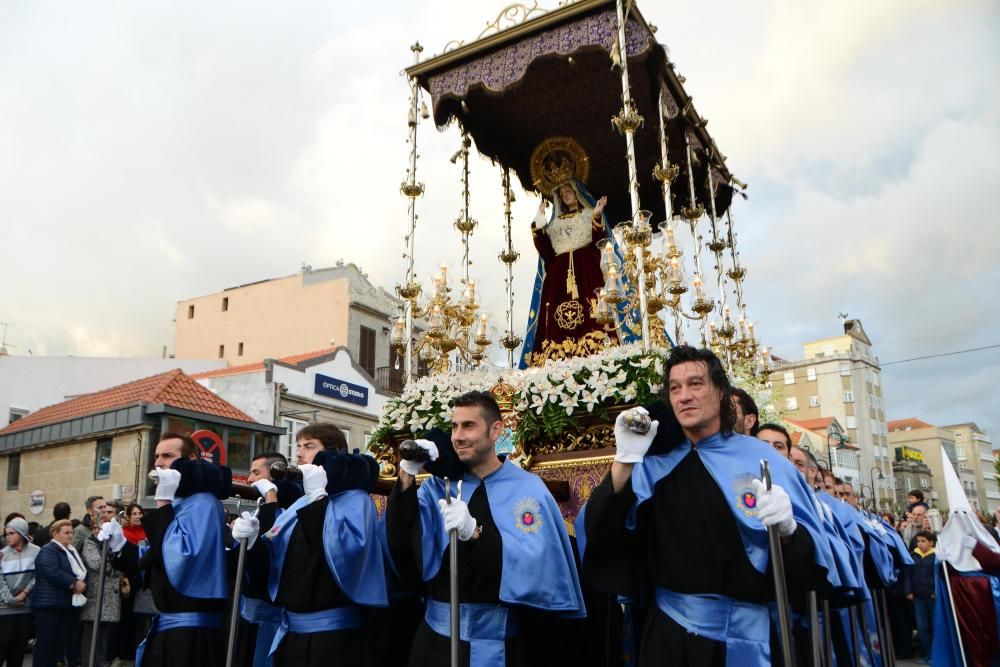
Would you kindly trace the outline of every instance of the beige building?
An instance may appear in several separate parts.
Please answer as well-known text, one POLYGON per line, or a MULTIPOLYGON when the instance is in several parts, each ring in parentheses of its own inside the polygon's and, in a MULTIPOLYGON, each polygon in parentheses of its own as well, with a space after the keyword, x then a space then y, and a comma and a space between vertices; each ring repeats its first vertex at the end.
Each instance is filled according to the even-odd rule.
POLYGON ((988 435, 974 423, 964 423, 941 427, 954 435, 956 458, 961 465, 971 470, 978 493, 978 509, 987 514, 993 514, 1000 505, 1000 488, 998 488, 993 447, 991 440, 988 435))
MULTIPOLYGON (((928 467, 930 474, 930 480, 928 504, 947 509, 947 497, 945 489, 942 465, 942 448, 958 474, 968 497, 973 506, 979 507, 979 496, 971 470, 958 460, 954 433, 946 428, 940 428, 916 418, 888 421, 890 443, 898 459, 920 462, 928 467)), ((904 498, 911 488, 919 488, 928 494, 928 489, 921 485, 908 488, 904 481, 913 481, 912 478, 900 479, 899 490, 904 498)))
POLYGON ((339 262, 333 267, 314 270, 309 267, 294 275, 261 281, 178 302, 175 320, 174 354, 180 358, 222 359, 241 365, 338 346, 347 347, 359 366, 383 389, 398 392, 402 387, 402 369, 396 369, 396 355, 389 343, 390 331, 401 304, 397 298, 370 283, 365 275, 355 264, 339 262))
POLYGON ((875 477, 875 497, 893 497, 895 487, 892 469, 892 459, 885 418, 880 365, 872 349, 872 345, 859 320, 846 320, 843 335, 805 343, 803 347, 803 359, 795 361, 777 360, 772 370, 771 384, 788 420, 803 421, 832 417, 844 427, 850 442, 857 447, 859 475, 866 485, 875 477))
POLYGON ((152 490, 145 477, 152 466, 153 451, 161 433, 169 431, 190 434, 198 430, 210 430, 218 436, 221 446, 206 446, 204 455, 228 464, 237 472, 247 472, 254 452, 273 449, 282 429, 258 423, 177 369, 51 405, 31 413, 0 430, 0 473, 7 482, 0 494, 0 506, 6 512, 18 511, 44 524, 51 520, 51 507, 57 502, 68 501, 76 517, 82 516, 85 499, 93 494, 130 501, 150 497, 152 490))

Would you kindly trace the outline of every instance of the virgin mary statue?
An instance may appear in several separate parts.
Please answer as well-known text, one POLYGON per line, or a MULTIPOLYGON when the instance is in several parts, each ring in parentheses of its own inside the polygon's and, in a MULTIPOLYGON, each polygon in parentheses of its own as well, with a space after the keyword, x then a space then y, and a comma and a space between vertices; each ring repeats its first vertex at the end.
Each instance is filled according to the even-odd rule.
MULTIPOLYGON (((570 137, 552 137, 542 142, 534 151, 531 160, 531 174, 535 188, 544 195, 532 225, 533 239, 539 258, 520 366, 524 368, 545 358, 550 347, 563 344, 568 340, 578 342, 587 337, 606 341, 604 327, 595 319, 596 295, 605 282, 601 267, 601 252, 596 244, 604 239, 614 239, 603 211, 607 198, 594 199, 584 184, 589 172, 588 158, 580 145, 570 137)), ((616 345, 619 338, 630 341, 633 337, 629 330, 616 330, 613 334, 616 345)))

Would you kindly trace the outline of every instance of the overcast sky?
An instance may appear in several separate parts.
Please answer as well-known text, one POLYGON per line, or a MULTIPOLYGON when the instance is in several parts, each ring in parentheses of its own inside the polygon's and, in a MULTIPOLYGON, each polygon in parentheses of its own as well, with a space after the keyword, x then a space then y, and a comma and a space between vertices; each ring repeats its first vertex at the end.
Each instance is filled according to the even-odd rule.
MULTIPOLYGON (((171 343, 175 301, 235 285, 344 261, 357 262, 375 283, 390 288, 401 279, 407 202, 397 193, 407 165, 406 124, 408 88, 400 70, 411 63, 410 44, 418 38, 432 55, 451 39, 472 39, 507 1, 417 0, 374 3, 221 1, 64 3, 14 0, 0 4, 0 312, 13 353, 156 356, 171 343)), ((646 18, 655 25, 735 175, 750 184, 750 200, 734 207, 740 250, 750 270, 745 286, 751 317, 776 355, 799 359, 803 342, 839 333, 838 312, 861 319, 883 362, 1000 344, 1000 230, 994 205, 1000 180, 1000 4, 986 0, 843 2, 639 2, 646 18)), ((975 420, 1000 442, 995 379, 1000 373, 1000 348, 884 367, 888 418, 918 417, 935 424, 975 420)), ((460 207, 459 170, 447 161, 460 141, 454 127, 443 132, 422 124, 420 178, 427 183, 417 240, 417 270, 426 281, 436 264, 459 255, 458 237, 451 225, 460 207)), ((499 172, 483 159, 473 160, 473 216, 481 222, 472 242, 475 274, 499 321, 504 311, 501 267, 495 258, 502 242, 499 172)), ((538 201, 522 195, 517 202, 517 331, 522 334, 535 259, 527 228, 538 201)))

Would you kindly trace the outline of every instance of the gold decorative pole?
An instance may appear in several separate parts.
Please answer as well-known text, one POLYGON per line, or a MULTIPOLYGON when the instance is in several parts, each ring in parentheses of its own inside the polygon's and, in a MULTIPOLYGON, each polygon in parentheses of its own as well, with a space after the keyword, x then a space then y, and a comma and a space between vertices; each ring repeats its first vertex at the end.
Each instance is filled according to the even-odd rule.
POLYGON ((681 214, 688 221, 694 246, 694 264, 696 272, 693 281, 695 292, 695 302, 692 309, 701 316, 700 323, 701 342, 704 347, 708 343, 705 333, 707 315, 714 307, 712 299, 706 299, 703 290, 703 276, 701 264, 702 237, 696 232, 696 224, 704 212, 704 207, 697 203, 694 184, 693 163, 693 153, 688 132, 685 129, 685 145, 689 194, 689 206, 682 207, 681 214))
POLYGON ((722 253, 728 246, 727 242, 719 237, 717 225, 717 213, 715 203, 715 187, 712 175, 712 164, 710 159, 706 170, 706 182, 709 198, 709 216, 711 228, 711 239, 707 246, 713 254, 715 259, 715 267, 719 297, 719 310, 721 321, 721 325, 717 333, 722 340, 722 346, 724 350, 723 360, 726 364, 728 370, 732 370, 732 351, 731 342, 735 332, 730 315, 730 309, 727 303, 725 277, 722 253))
POLYGON ((471 235, 478 223, 470 217, 470 193, 469 182, 470 178, 469 161, 469 149, 472 143, 467 133, 463 130, 461 148, 452 156, 452 163, 456 162, 458 158, 462 159, 463 206, 461 216, 455 221, 455 227, 462 234, 463 256, 462 263, 463 275, 462 284, 468 284, 470 279, 469 271, 470 261, 470 249, 469 240, 471 235))
MULTIPOLYGON (((410 220, 409 231, 405 238, 407 250, 404 255, 407 265, 405 280, 402 285, 397 285, 397 294, 404 300, 405 326, 404 332, 405 340, 404 382, 409 382, 412 378, 412 358, 413 354, 412 343, 414 323, 413 303, 421 290, 420 283, 415 280, 414 269, 415 234, 417 219, 415 199, 424 192, 424 184, 416 182, 417 154, 417 128, 420 117, 429 118, 426 107, 420 108, 420 90, 417 80, 411 77, 409 81, 411 92, 408 118, 410 154, 410 163, 406 179, 400 186, 401 193, 409 199, 408 211, 410 220)), ((415 63, 419 63, 420 57, 423 47, 417 42, 410 47, 414 55, 415 63)))
MULTIPOLYGON (((665 212, 665 217, 662 226, 666 237, 672 240, 674 232, 672 226, 673 212, 671 190, 672 184, 679 172, 679 166, 669 163, 668 144, 666 125, 667 117, 664 113, 663 94, 662 88, 658 98, 659 138, 661 154, 661 163, 654 166, 653 173, 654 178, 662 183, 665 212)), ((679 263, 676 272, 671 266, 667 275, 668 290, 677 300, 682 292, 677 292, 680 288, 679 263)), ((675 333, 675 342, 679 345, 682 341, 682 321, 678 310, 674 307, 675 333)), ((667 253, 667 262, 679 260, 680 254, 673 243, 668 242, 667 253)))
POLYGON ((504 208, 506 248, 500 252, 499 258, 506 266, 506 277, 505 282, 507 297, 507 329, 500 342, 507 351, 509 366, 514 369, 514 351, 522 341, 520 337, 515 335, 513 331, 513 317, 514 297, 512 273, 512 265, 519 259, 519 253, 512 248, 512 217, 511 204, 514 199, 511 188, 509 168, 504 167, 502 174, 502 181, 504 192, 504 208))
MULTIPOLYGON (((639 115, 631 98, 627 58, 626 19, 622 0, 616 0, 616 12, 618 27, 617 44, 614 48, 617 54, 617 64, 621 69, 623 109, 611 120, 618 130, 625 136, 629 177, 629 187, 631 203, 631 225, 639 223, 637 218, 640 208, 637 168, 634 145, 634 133, 643 123, 644 119, 639 115)), ((644 268, 645 248, 637 243, 634 249, 636 260, 638 278, 636 288, 639 294, 639 308, 640 312, 642 345, 644 351, 649 349, 650 342, 649 319, 647 309, 646 280, 644 268)))

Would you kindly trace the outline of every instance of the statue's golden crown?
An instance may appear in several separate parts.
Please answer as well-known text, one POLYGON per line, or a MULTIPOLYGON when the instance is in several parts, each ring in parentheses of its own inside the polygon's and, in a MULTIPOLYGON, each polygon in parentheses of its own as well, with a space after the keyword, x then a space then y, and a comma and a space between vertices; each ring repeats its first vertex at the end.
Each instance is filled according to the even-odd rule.
POLYGON ((543 141, 533 151, 530 162, 530 169, 533 185, 538 192, 544 195, 548 195, 561 185, 574 179, 585 183, 589 175, 589 159, 581 145, 570 137, 556 136, 543 141))

